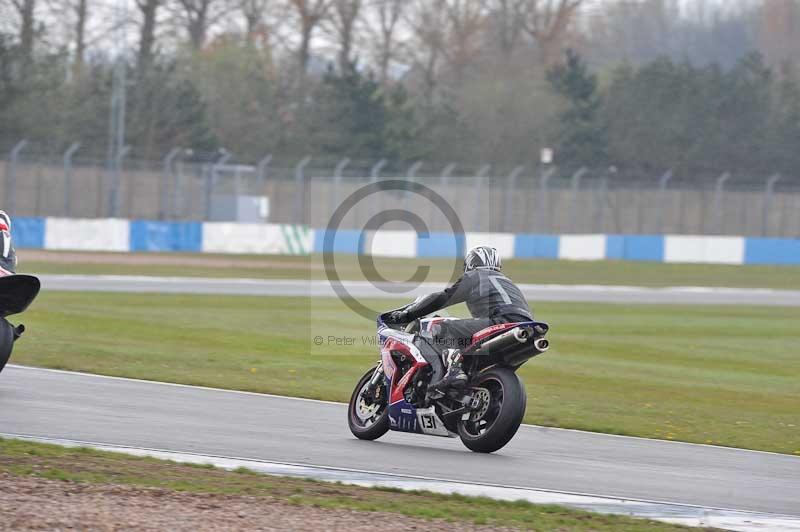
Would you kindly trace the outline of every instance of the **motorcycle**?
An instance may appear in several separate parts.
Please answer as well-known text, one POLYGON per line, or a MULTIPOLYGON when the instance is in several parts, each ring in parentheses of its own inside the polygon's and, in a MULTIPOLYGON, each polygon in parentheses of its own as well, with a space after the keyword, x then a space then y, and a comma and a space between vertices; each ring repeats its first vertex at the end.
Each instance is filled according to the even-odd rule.
MULTIPOLYGON (((390 430, 448 437, 459 437, 465 446, 475 452, 490 453, 501 449, 512 439, 521 424, 526 408, 525 387, 515 372, 528 360, 549 350, 549 342, 545 337, 549 328, 546 323, 532 321, 496 324, 474 334, 470 345, 462 350, 463 366, 469 378, 466 388, 443 391, 429 389, 430 384, 439 381, 446 371, 442 353, 435 348, 434 336, 440 322, 451 318, 436 316, 425 317, 405 325, 390 323, 391 310, 377 317, 377 334, 381 357, 376 366, 365 373, 358 382, 349 401, 348 424, 353 435, 362 440, 375 440, 390 430)), ((408 305, 396 310, 404 310, 408 305)))
POLYGON ((22 335, 25 330, 24 324, 13 326, 6 318, 11 315, 18 314, 26 310, 39 293, 40 287, 40 280, 35 276, 20 274, 8 274, 0 277, 0 373, 3 369, 11 356, 14 344, 22 335))

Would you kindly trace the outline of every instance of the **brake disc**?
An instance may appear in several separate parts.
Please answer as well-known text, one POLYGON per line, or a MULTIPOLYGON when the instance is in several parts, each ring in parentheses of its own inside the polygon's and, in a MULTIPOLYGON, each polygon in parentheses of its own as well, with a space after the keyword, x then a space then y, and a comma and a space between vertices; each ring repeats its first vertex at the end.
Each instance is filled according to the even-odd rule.
POLYGON ((473 395, 473 400, 479 401, 480 406, 470 414, 470 421, 476 422, 484 417, 488 410, 491 400, 491 394, 487 388, 477 388, 473 395))

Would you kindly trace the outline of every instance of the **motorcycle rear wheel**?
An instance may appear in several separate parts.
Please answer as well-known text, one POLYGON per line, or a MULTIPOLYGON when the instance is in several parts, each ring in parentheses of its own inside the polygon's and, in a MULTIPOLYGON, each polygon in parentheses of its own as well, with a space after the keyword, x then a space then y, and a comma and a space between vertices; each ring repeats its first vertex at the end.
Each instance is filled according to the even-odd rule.
POLYGON ((356 386, 351 397, 348 408, 348 424, 353 435, 360 439, 367 440, 374 440, 384 435, 389 430, 388 399, 384 388, 382 395, 382 400, 371 405, 367 405, 361 395, 368 385, 376 368, 372 368, 364 374, 356 386))
POLYGON ((478 390, 474 393, 482 399, 483 405, 478 411, 471 414, 469 420, 459 420, 457 426, 459 435, 463 444, 473 452, 490 453, 503 448, 515 435, 523 419, 526 407, 526 393, 523 384, 515 372, 508 368, 496 367, 478 375, 468 386, 478 390))

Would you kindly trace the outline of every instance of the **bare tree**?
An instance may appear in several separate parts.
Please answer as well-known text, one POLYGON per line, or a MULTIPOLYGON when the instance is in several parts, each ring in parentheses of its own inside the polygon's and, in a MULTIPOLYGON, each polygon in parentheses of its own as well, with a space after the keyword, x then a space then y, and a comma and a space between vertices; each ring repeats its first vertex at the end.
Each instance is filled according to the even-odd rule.
POLYGON ((486 14, 481 1, 477 0, 442 0, 447 22, 447 33, 444 43, 443 52, 447 58, 449 65, 452 70, 457 84, 463 82, 466 70, 470 63, 475 61, 480 52, 481 44, 480 34, 485 30, 486 14))
POLYGON ((516 49, 521 39, 523 27, 520 15, 527 0, 483 0, 483 5, 487 12, 489 41, 495 44, 505 58, 510 57, 516 49))
POLYGON ((574 20, 578 9, 586 0, 526 0, 518 6, 519 12, 518 16, 524 31, 534 39, 539 48, 541 61, 546 65, 550 65, 559 58, 559 52, 571 24, 574 20))
POLYGON ((370 20, 364 26, 369 36, 369 46, 378 69, 381 83, 385 83, 388 78, 389 65, 396 57, 400 43, 397 35, 403 13, 408 0, 377 0, 367 4, 364 16, 370 20))
POLYGON ((416 0, 406 14, 407 22, 413 33, 408 50, 413 68, 422 78, 422 92, 425 99, 429 104, 432 102, 438 79, 437 73, 443 53, 446 30, 447 18, 443 3, 424 0, 416 0))
POLYGON ((245 28, 247 40, 251 43, 255 42, 257 35, 265 30, 264 16, 271 3, 271 0, 239 0, 239 7, 245 19, 246 28, 245 28))
POLYGON ((313 33, 327 15, 332 4, 332 0, 289 0, 290 5, 296 13, 299 20, 300 30, 300 42, 297 53, 299 66, 302 73, 306 72, 307 67, 310 56, 310 50, 313 33))
POLYGON ((198 50, 202 48, 206 41, 209 28, 220 18, 227 12, 229 6, 226 0, 179 0, 183 13, 183 20, 189 35, 190 43, 193 49, 198 50))
POLYGON ((486 21, 485 10, 480 0, 440 0, 433 2, 418 0, 409 13, 409 24, 413 32, 412 60, 416 69, 422 73, 428 97, 432 96, 433 89, 443 75, 452 75, 451 81, 456 85, 460 85, 464 80, 467 67, 478 58, 481 45, 481 35, 486 21))
POLYGON ((163 0, 136 0, 136 4, 141 14, 142 19, 139 31, 139 46, 137 56, 137 60, 140 74, 146 72, 152 62, 155 45, 155 33, 157 20, 156 18, 158 9, 163 0))
POLYGON ((340 72, 344 72, 349 66, 352 59, 352 50, 354 46, 355 33, 355 29, 362 6, 362 0, 333 0, 330 16, 330 21, 336 38, 338 42, 338 47, 337 60, 340 72))
POLYGON ((36 0, 10 0, 13 7, 19 17, 19 27, 18 32, 21 55, 25 64, 31 63, 34 45, 36 0))

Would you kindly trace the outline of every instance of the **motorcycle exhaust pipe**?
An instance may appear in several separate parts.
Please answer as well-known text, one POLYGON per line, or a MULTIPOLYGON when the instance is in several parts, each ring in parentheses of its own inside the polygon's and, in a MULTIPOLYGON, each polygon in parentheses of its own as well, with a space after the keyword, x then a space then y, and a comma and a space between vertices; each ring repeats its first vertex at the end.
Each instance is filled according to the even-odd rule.
POLYGON ((543 338, 537 338, 533 343, 534 347, 541 353, 542 353, 546 352, 549 348, 549 342, 547 339, 543 338))
POLYGON ((515 342, 522 343, 527 342, 531 334, 531 330, 528 328, 517 328, 499 335, 498 336, 487 341, 481 345, 480 350, 496 348, 514 344, 515 342))

